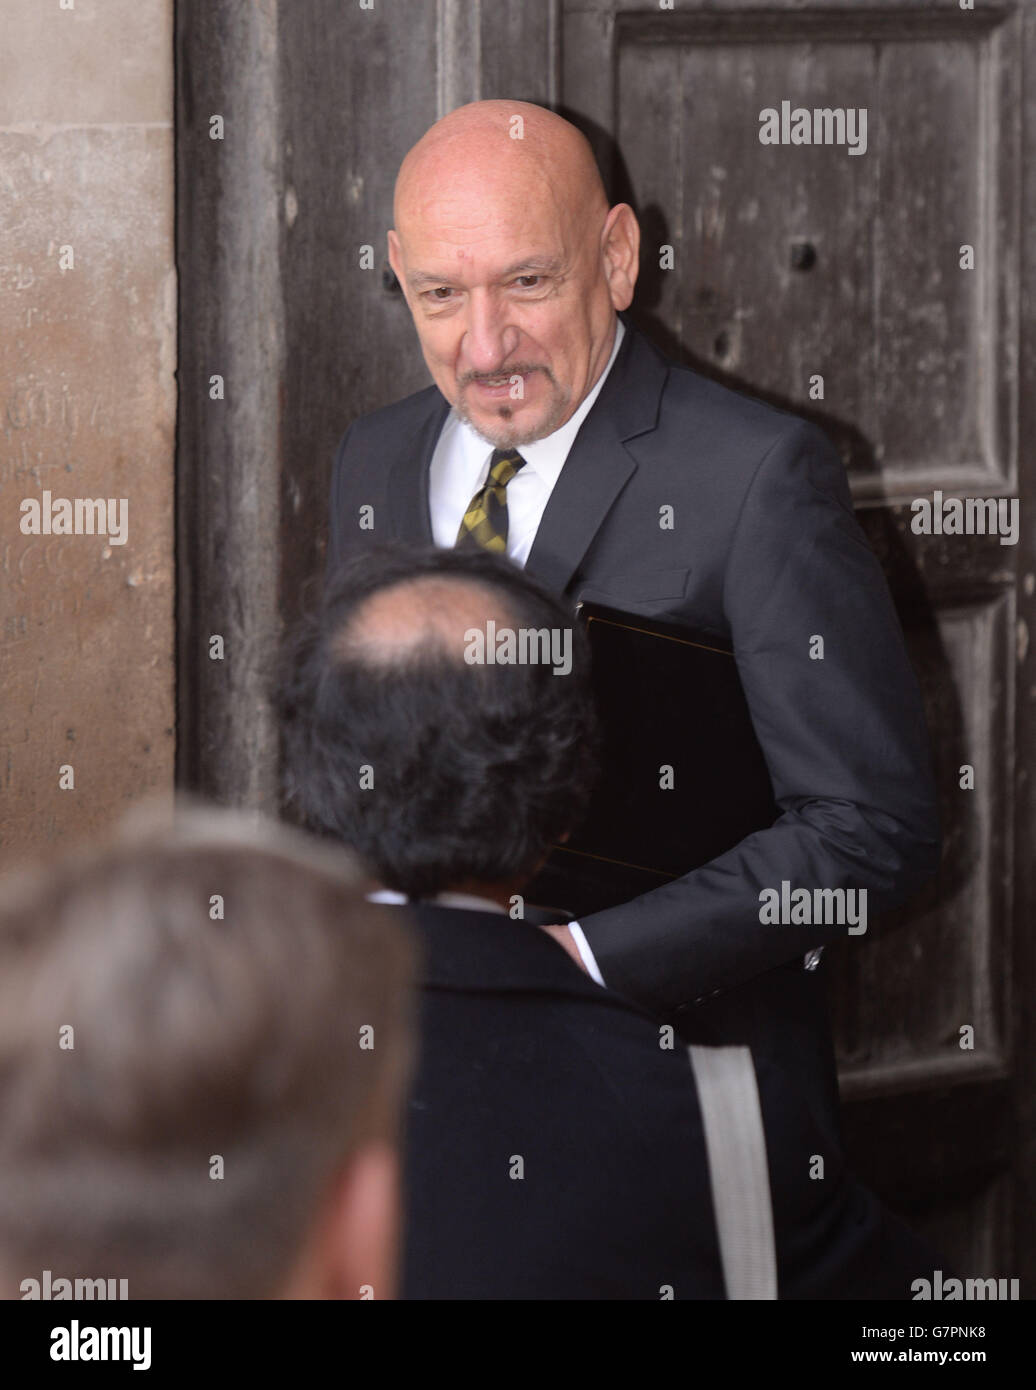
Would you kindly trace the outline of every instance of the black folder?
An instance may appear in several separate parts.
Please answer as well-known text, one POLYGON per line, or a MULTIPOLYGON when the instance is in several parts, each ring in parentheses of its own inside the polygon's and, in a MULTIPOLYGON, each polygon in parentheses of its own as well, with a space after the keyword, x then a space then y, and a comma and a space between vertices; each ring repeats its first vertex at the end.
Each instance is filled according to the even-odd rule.
POLYGON ((732 653, 678 625, 582 603, 576 612, 586 627, 592 651, 594 687, 604 732, 600 776, 588 814, 564 845, 555 846, 546 865, 526 891, 526 901, 563 908, 576 917, 619 904, 679 877, 723 854, 751 833, 770 826, 779 815, 767 766, 757 739, 732 653), (665 768, 672 767, 672 789, 664 789, 665 768))

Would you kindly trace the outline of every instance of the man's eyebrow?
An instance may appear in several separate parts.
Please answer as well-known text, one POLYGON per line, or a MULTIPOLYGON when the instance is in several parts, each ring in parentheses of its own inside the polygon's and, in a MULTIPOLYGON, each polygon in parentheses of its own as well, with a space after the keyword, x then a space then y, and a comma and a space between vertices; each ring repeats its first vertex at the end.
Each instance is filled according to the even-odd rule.
POLYGON ((534 257, 514 263, 503 271, 501 278, 506 279, 525 274, 538 274, 557 273, 561 268, 562 263, 559 257, 534 257))
MULTIPOLYGON (((535 257, 516 262, 504 269, 498 278, 505 280, 524 274, 555 274, 561 269, 562 261, 556 257, 535 257)), ((449 286, 451 282, 449 275, 439 275, 423 271, 415 271, 407 275, 408 283, 414 288, 449 286)))
POLYGON ((426 286, 442 286, 448 282, 448 277, 440 276, 429 272, 415 271, 407 275, 408 283, 415 288, 426 286))

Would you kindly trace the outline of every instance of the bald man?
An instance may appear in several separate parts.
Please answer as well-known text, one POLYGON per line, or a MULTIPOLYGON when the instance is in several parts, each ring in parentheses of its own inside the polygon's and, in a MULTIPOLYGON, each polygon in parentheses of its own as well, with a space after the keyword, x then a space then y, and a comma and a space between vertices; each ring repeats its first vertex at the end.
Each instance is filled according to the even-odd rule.
POLYGON ((847 935, 846 923, 763 922, 760 904, 781 887, 865 891, 868 920, 899 903, 934 873, 940 852, 936 802, 921 699, 882 572, 855 518, 844 469, 822 432, 795 417, 734 393, 667 359, 621 315, 633 302, 640 230, 628 204, 609 205, 587 141, 573 126, 541 107, 489 100, 462 107, 435 124, 406 156, 399 172, 387 252, 411 311, 434 386, 352 423, 337 449, 332 480, 328 566, 382 539, 486 548, 509 556, 558 594, 665 621, 732 648, 781 814, 775 823, 704 866, 639 898, 550 931, 595 980, 712 1042, 747 1043, 798 1074, 818 1110, 837 1115, 837 1082, 815 948, 847 935))

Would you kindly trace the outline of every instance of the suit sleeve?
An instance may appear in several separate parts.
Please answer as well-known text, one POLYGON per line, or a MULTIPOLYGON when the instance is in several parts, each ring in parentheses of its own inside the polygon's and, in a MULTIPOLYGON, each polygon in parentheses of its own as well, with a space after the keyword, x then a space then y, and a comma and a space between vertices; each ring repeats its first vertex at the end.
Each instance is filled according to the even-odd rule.
POLYGON ((742 682, 782 815, 776 822, 705 866, 626 905, 583 917, 580 923, 608 986, 663 1014, 794 959, 810 948, 847 935, 847 927, 761 923, 759 898, 763 889, 866 889, 868 918, 895 906, 935 873, 939 857, 939 828, 927 733, 920 695, 882 571, 854 515, 845 472, 835 451, 818 429, 798 421, 769 450, 756 469, 736 523, 724 573, 723 602, 742 682))

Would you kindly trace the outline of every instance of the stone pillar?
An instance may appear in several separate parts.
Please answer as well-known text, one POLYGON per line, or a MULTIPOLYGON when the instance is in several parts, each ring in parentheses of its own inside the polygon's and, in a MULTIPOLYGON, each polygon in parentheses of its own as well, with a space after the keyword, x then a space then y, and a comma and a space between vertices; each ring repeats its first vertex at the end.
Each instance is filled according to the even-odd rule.
POLYGON ((181 335, 178 470, 179 690, 180 782, 222 802, 276 810, 276 731, 268 700, 271 664, 279 634, 278 583, 283 348, 284 334, 280 268, 282 197, 276 0, 229 4, 219 0, 183 0, 177 6, 177 222, 181 335))

